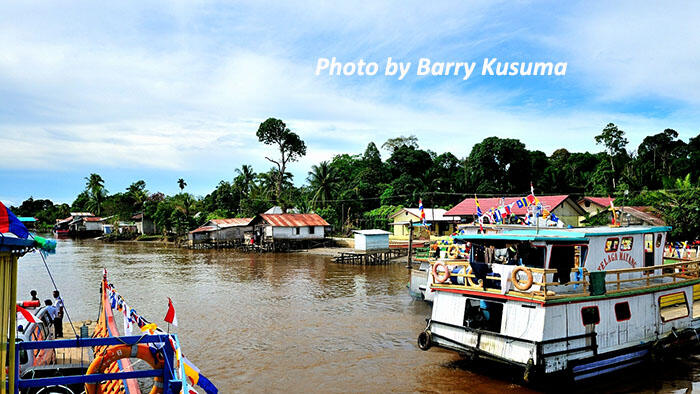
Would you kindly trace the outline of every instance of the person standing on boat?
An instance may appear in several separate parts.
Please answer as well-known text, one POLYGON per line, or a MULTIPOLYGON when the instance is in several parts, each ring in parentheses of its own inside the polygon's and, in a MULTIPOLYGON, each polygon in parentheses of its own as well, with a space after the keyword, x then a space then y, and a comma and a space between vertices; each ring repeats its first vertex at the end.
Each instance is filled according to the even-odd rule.
POLYGON ((37 291, 33 289, 30 292, 31 298, 32 296, 31 301, 40 301, 40 300, 37 296, 37 291))
POLYGON ((49 299, 45 299, 44 303, 51 322, 53 323, 54 319, 55 319, 57 314, 57 310, 55 306, 53 306, 53 302, 49 299))
POLYGON ((63 338, 63 325, 62 321, 64 313, 64 303, 62 299, 58 290, 54 290, 53 295, 56 302, 56 316, 54 320, 55 334, 55 338, 63 338))

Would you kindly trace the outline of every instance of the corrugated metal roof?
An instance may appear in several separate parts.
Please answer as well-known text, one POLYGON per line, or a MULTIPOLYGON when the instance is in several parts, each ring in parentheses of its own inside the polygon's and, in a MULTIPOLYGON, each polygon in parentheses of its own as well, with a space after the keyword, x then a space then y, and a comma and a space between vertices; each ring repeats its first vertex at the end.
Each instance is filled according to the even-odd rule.
POLYGON ((631 214, 630 215, 639 219, 646 223, 653 225, 664 226, 666 225, 665 221, 661 217, 661 216, 653 207, 647 206, 626 206, 621 208, 622 212, 631 214))
POLYGON ((99 222, 103 220, 101 217, 96 217, 93 216, 89 217, 83 217, 82 220, 88 222, 99 222))
MULTIPOLYGON (((446 216, 467 216, 476 215, 476 204, 474 198, 470 197, 461 202, 444 214, 446 216)), ((555 209, 567 199, 570 195, 553 195, 551 196, 536 196, 545 208, 551 211, 555 209)), ((500 202, 500 198, 480 198, 479 202, 482 212, 486 212, 491 208, 497 208, 500 202)), ((528 212, 526 207, 520 208, 516 205, 514 205, 512 211, 516 215, 524 215, 528 212)), ((504 198, 507 205, 521 198, 511 197, 504 198)), ((582 210, 575 202, 573 205, 579 210, 582 210)))
POLYGON ((315 213, 310 213, 306 214, 261 214, 260 217, 269 224, 275 227, 294 227, 317 226, 331 226, 325 220, 315 213))
POLYGON ((368 230, 354 230, 353 233, 355 233, 365 235, 385 235, 392 234, 389 232, 384 230, 378 229, 372 229, 368 230))
POLYGON ((248 226, 253 219, 254 218, 228 218, 224 219, 213 219, 208 222, 219 226, 220 227, 248 226))
POLYGON ((216 230, 217 228, 213 226, 203 226, 189 232, 190 234, 202 232, 208 232, 216 230))
POLYGON ((588 200, 589 201, 602 207, 609 207, 610 205, 610 201, 613 200, 609 197, 593 197, 585 196, 587 197, 583 197, 580 201, 588 200))

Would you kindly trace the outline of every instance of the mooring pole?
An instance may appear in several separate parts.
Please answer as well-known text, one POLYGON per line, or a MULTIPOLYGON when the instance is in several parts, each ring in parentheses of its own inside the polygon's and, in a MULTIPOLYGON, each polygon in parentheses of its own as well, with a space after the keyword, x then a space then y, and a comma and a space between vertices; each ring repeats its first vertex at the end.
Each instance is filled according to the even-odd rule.
POLYGON ((413 228, 413 224, 412 220, 413 219, 409 220, 409 238, 408 249, 407 264, 406 268, 411 269, 412 267, 412 248, 413 228))

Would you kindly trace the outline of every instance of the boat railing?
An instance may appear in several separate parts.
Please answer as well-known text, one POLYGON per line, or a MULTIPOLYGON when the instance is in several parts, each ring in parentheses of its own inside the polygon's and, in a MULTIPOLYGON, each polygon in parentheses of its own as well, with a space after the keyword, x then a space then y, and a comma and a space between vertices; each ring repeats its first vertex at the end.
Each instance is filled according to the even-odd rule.
POLYGON ((34 387, 64 386, 83 383, 97 383, 109 380, 117 380, 152 377, 163 377, 163 394, 172 394, 181 393, 183 382, 177 378, 175 362, 175 351, 171 345, 170 336, 176 336, 173 334, 168 335, 151 335, 96 338, 82 338, 46 341, 30 341, 17 343, 15 349, 15 356, 18 361, 20 350, 28 350, 103 346, 122 345, 154 344, 163 349, 164 367, 159 369, 150 369, 124 372, 85 374, 29 379, 20 379, 19 372, 19 363, 16 363, 14 374, 16 380, 15 393, 19 393, 19 389, 26 389, 34 387))
MULTIPOLYGON (((516 296, 541 300, 552 300, 562 298, 591 296, 591 272, 584 268, 574 268, 570 270, 570 276, 576 279, 564 283, 554 278, 560 271, 553 269, 526 267, 533 277, 531 286, 525 291, 510 287, 505 291, 499 288, 502 278, 491 273, 480 279, 471 271, 469 262, 453 260, 440 262, 447 265, 450 272, 449 278, 442 284, 433 278, 434 288, 458 289, 491 293, 505 293, 516 296)), ((684 261, 656 266, 608 270, 604 271, 604 280, 602 284, 605 293, 614 293, 651 288, 657 286, 672 284, 700 278, 700 259, 691 261, 684 261)))

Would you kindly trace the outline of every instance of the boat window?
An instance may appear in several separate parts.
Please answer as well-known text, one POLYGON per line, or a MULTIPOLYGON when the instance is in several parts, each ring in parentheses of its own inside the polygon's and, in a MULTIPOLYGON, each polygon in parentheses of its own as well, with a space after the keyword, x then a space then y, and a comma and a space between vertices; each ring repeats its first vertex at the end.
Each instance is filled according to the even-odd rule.
POLYGON ((651 253, 654 251, 653 238, 653 234, 645 234, 644 237, 644 242, 645 252, 647 253, 651 253))
POLYGON ((623 251, 628 251, 632 249, 633 241, 633 237, 623 237, 620 244, 620 250, 623 251))
POLYGON ((619 238, 609 238, 606 240, 605 247, 605 252, 615 252, 618 250, 619 238))
POLYGON ((656 247, 659 248, 661 247, 662 243, 662 234, 657 234, 656 241, 656 247))
POLYGON ((585 307, 581 309, 582 321, 584 325, 599 324, 600 318, 599 311, 597 306, 588 306, 590 307, 585 307))
POLYGON ((659 311, 662 322, 665 322, 689 316, 689 312, 685 292, 679 292, 677 293, 667 294, 659 297, 659 311))
POLYGON ((700 284, 697 284, 693 286, 693 318, 697 318, 700 317, 700 284))
POLYGON ((619 322, 629 320, 631 317, 631 313, 630 309, 629 304, 628 302, 621 302, 614 305, 616 320, 619 322))

